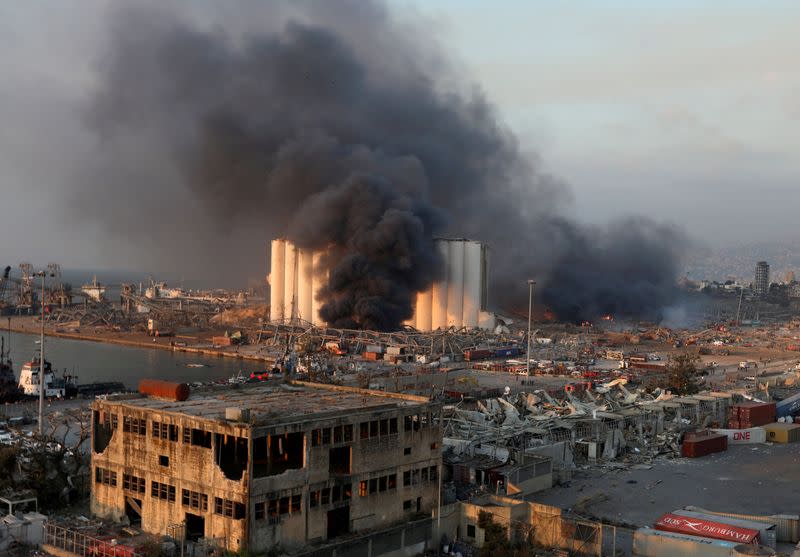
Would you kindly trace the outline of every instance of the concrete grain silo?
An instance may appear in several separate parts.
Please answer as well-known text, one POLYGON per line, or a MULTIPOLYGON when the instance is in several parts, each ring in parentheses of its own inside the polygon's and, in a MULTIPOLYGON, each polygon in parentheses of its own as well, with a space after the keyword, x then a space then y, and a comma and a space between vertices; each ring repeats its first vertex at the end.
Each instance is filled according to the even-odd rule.
MULTIPOLYGON (((414 313, 406 323, 421 331, 451 328, 493 328, 494 316, 486 311, 487 291, 487 248, 480 242, 462 239, 436 239, 435 245, 445 264, 443 276, 429 288, 416 294, 414 313)), ((328 280, 327 272, 321 265, 324 252, 299 249, 289 241, 278 239, 272 241, 270 284, 270 321, 287 323, 309 322, 315 325, 324 325, 319 315, 321 304, 318 293, 328 280)))

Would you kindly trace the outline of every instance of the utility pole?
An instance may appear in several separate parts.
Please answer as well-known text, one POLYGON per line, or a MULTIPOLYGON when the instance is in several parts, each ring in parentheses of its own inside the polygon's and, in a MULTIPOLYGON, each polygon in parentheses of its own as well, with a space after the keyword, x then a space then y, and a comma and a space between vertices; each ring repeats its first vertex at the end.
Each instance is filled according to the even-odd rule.
POLYGON ((43 434, 43 419, 45 392, 45 366, 44 362, 45 354, 44 329, 45 307, 45 285, 46 271, 41 271, 36 275, 40 275, 42 279, 41 304, 40 354, 39 365, 39 385, 40 389, 39 396, 38 423, 38 432, 41 437, 43 434))
POLYGON ((533 291, 536 283, 534 280, 528 279, 529 291, 529 300, 528 317, 527 340, 527 346, 526 369, 527 376, 530 376, 530 366, 531 332, 531 325, 533 302, 533 291))

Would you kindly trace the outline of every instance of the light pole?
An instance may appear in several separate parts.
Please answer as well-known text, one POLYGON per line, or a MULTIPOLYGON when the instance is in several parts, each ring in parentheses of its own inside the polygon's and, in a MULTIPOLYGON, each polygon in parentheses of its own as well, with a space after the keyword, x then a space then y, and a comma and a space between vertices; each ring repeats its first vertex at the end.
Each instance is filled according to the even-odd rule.
POLYGON ((530 279, 528 280, 529 290, 529 299, 528 318, 527 341, 527 346, 526 369, 527 375, 530 376, 530 366, 531 322, 532 317, 533 297, 533 292, 536 282, 536 281, 530 279))
POLYGON ((43 434, 43 417, 45 393, 45 368, 44 359, 45 355, 44 336, 45 298, 45 285, 46 271, 41 271, 35 274, 42 277, 42 287, 40 304, 41 304, 40 354, 39 365, 39 385, 40 389, 39 396, 38 423, 38 432, 41 437, 43 434))

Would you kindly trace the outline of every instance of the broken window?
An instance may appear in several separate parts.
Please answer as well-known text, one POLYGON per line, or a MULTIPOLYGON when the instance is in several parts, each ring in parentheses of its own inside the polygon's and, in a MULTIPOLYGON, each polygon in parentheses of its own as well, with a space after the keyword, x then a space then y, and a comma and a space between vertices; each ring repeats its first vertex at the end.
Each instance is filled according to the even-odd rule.
POLYGON ((311 442, 312 446, 320 446, 321 444, 321 431, 320 429, 316 429, 311 431, 311 442))
POLYGON ((388 435, 389 429, 389 420, 387 419, 383 419, 379 421, 380 425, 380 435, 383 436, 388 435))
POLYGON ((96 467, 95 470, 95 483, 107 485, 113 487, 117 486, 117 473, 104 468, 96 467))
POLYGON ((248 465, 248 443, 246 438, 216 433, 215 436, 215 462, 220 468, 227 479, 237 481, 241 480, 244 473, 248 465))
POLYGON ((182 505, 200 511, 208 511, 208 495, 184 489, 182 491, 182 505))
POLYGON ((364 440, 369 438, 369 422, 362 422, 360 425, 360 439, 364 440))
POLYGON ((403 510, 410 510, 412 507, 412 501, 410 500, 406 500, 404 501, 403 502, 403 510))
POLYGON ((321 502, 324 506, 325 505, 330 503, 330 492, 331 492, 330 488, 325 488, 321 490, 321 502))
POLYGON ((134 493, 145 493, 145 488, 146 484, 144 478, 140 478, 132 475, 127 474, 123 474, 123 490, 128 491, 134 493))
POLYGON ((387 490, 387 476, 383 476, 378 479, 378 490, 379 492, 383 492, 387 490))
POLYGON ((343 488, 342 497, 344 501, 350 500, 352 496, 352 484, 345 484, 343 488))
POLYGON ((412 471, 408 470, 403 472, 403 486, 410 486, 411 484, 411 472, 412 471))
POLYGON ((133 417, 127 416, 123 416, 123 432, 127 432, 140 435, 142 436, 146 436, 146 419, 141 419, 133 417))
POLYGON ((309 503, 312 508, 317 506, 320 504, 321 494, 319 490, 310 493, 310 498, 309 503))
POLYGON ((257 520, 263 520, 265 517, 266 506, 265 502, 255 503, 254 510, 254 518, 257 520))
POLYGON ((215 497, 214 502, 214 513, 223 516, 236 519, 244 519, 246 515, 246 508, 244 504, 221 498, 215 497))
POLYGON ((160 455, 159 458, 159 465, 163 467, 168 467, 169 465, 169 456, 164 455, 160 455))
POLYGON ((291 496, 291 504, 290 513, 299 513, 301 509, 301 494, 291 496))
POLYGON ((378 435, 379 426, 379 422, 376 420, 370 422, 370 437, 377 437, 378 435))
POLYGON ((256 478, 280 474, 290 469, 300 469, 304 467, 304 433, 296 432, 268 436, 254 439, 253 444, 253 474, 256 478))
POLYGON ((392 474, 388 476, 387 485, 388 490, 391 490, 396 489, 397 485, 397 476, 396 474, 392 474))
POLYGON ((378 489, 378 480, 377 478, 373 478, 369 480, 369 493, 372 494, 376 493, 378 489))
POLYGON ((349 424, 344 426, 344 442, 348 443, 353 441, 353 424, 349 424))
POLYGON ((398 420, 395 416, 395 418, 391 418, 389 421, 389 433, 392 434, 397 434, 398 432, 398 420))
POLYGON ((204 430, 184 427, 183 441, 194 446, 197 446, 205 448, 211 448, 212 444, 212 433, 204 430))
POLYGON ((95 411, 93 413, 93 449, 95 453, 102 453, 107 447, 111 440, 117 425, 116 414, 112 415, 105 411, 95 411))
POLYGON ((437 466, 431 466, 429 469, 429 478, 431 482, 436 482, 438 478, 438 473, 437 466))
POLYGON ((333 442, 334 444, 338 444, 342 442, 343 440, 343 430, 342 426, 337 426, 333 428, 333 442))
POLYGON ((329 428, 324 428, 322 431, 322 443, 323 445, 327 445, 331 443, 331 429, 329 428))
POLYGON ((413 423, 412 416, 408 415, 404 416, 404 431, 407 432, 411 431, 413 423))
POLYGON ((404 450, 404 456, 406 456, 411 455, 412 449, 411 447, 405 447, 404 450))
POLYGON ((331 448, 329 454, 329 472, 332 474, 350 474, 351 468, 351 450, 350 446, 342 446, 344 447, 331 448))
POLYGON ((174 486, 154 481, 151 481, 151 497, 167 501, 171 503, 175 502, 175 495, 176 491, 174 486))

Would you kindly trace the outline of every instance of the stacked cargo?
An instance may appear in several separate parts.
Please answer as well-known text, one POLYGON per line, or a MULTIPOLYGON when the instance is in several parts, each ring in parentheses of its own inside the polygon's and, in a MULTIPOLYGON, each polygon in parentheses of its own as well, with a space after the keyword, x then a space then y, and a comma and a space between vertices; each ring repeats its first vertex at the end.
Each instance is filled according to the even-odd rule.
POLYGON ((782 443, 791 443, 800 441, 800 424, 790 423, 772 423, 764 426, 767 436, 767 440, 771 442, 782 443))
POLYGON ((731 429, 746 429, 761 426, 775 422, 776 416, 776 403, 747 402, 734 405, 729 408, 728 419, 728 427, 731 429))
POLYGON ((727 443, 728 439, 727 435, 714 433, 710 431, 699 431, 697 432, 691 432, 686 434, 682 445, 682 456, 689 458, 695 458, 705 456, 710 454, 727 450, 727 443))

